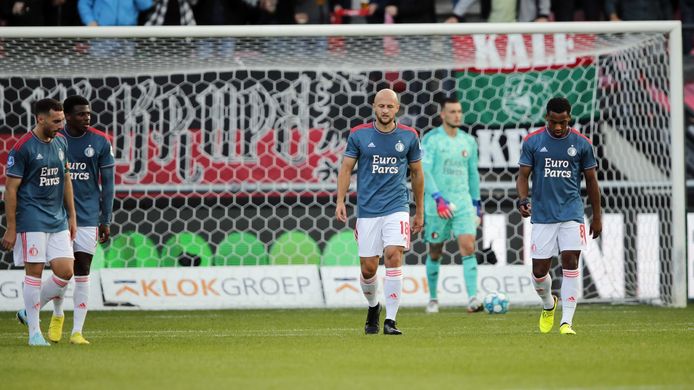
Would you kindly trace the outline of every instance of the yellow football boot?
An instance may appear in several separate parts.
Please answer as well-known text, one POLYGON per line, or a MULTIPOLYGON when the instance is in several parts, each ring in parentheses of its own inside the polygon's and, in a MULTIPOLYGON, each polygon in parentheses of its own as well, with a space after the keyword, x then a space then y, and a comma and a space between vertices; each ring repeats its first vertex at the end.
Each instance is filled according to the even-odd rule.
POLYGON ((539 328, 541 333, 548 333, 552 330, 554 322, 554 316, 557 306, 558 298, 553 295, 554 304, 553 308, 549 310, 543 309, 539 321, 539 328))
POLYGON ((69 340, 70 344, 82 345, 86 345, 90 344, 90 342, 84 338, 81 332, 77 332, 73 334, 72 334, 69 340))
POLYGON ((58 316, 52 315, 47 335, 48 340, 52 342, 57 343, 61 340, 64 320, 65 316, 58 316))
POLYGON ((560 334, 567 335, 576 335, 576 333, 573 329, 571 325, 567 323, 563 323, 559 328, 560 334))

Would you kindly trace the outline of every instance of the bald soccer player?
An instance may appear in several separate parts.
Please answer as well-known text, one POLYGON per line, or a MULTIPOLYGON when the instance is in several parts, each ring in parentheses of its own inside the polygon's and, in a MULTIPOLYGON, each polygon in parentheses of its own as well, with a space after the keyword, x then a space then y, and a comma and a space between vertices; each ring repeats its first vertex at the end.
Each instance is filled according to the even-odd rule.
POLYGON ((375 121, 352 127, 338 177, 338 193, 335 217, 340 221, 347 222, 345 199, 350 183, 351 174, 357 162, 357 219, 355 233, 358 243, 361 271, 361 287, 369 306, 365 327, 365 334, 379 334, 381 306, 376 295, 378 287, 377 272, 380 257, 384 256, 386 271, 384 286, 386 313, 383 329, 385 335, 402 335, 401 331, 396 327, 396 318, 402 291, 402 267, 404 250, 410 248, 410 233, 417 234, 422 230, 424 221, 424 179, 421 161, 422 155, 418 133, 414 128, 398 124, 395 119, 400 106, 397 94, 389 89, 383 89, 376 94, 373 104, 375 121), (410 223, 410 200, 406 177, 408 166, 416 205, 414 220, 410 223))

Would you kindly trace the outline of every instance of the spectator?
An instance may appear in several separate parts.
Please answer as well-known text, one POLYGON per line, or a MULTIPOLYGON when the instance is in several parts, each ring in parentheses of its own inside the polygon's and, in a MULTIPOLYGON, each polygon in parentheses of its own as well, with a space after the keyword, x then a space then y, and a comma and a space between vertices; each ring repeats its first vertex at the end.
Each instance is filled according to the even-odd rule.
POLYGON ((56 5, 60 0, 9 0, 3 2, 3 13, 7 21, 9 26, 43 26, 48 25, 48 16, 52 14, 56 5))
POLYGON ((575 21, 574 15, 577 8, 582 9, 584 18, 583 19, 587 21, 598 21, 602 20, 601 10, 604 8, 604 0, 552 0, 552 9, 555 21, 575 21))
POLYGON ((512 22, 516 21, 521 22, 545 22, 549 20, 549 16, 551 9, 551 4, 550 0, 491 0, 491 11, 488 22, 512 22))
POLYGON ((420 0, 416 1, 406 0, 371 0, 369 4, 369 12, 370 16, 366 18, 369 23, 382 23, 392 21, 396 23, 436 23, 435 0, 420 0))
MULTIPOLYGON (((549 20, 549 16, 551 9, 551 0, 482 0, 482 7, 483 11, 489 8, 489 15, 488 22, 545 22, 549 20)), ((465 14, 469 8, 476 0, 459 0, 453 9, 453 13, 456 19, 463 20, 465 14)), ((446 21, 453 21, 452 18, 446 21)))
POLYGON ((149 16, 144 24, 149 26, 174 25, 196 25, 195 16, 193 10, 193 6, 197 4, 197 0, 158 0, 155 4, 153 12, 149 16))
POLYGON ((230 24, 294 24, 294 0, 229 0, 234 16, 230 24))
POLYGON ((235 5, 235 1, 225 0, 198 0, 197 4, 194 8, 196 22, 200 25, 218 25, 239 24, 232 22, 233 9, 235 5))
MULTIPOLYGON (((294 24, 295 5, 293 0, 256 0, 256 16, 253 20, 253 24, 294 24)), ((249 2, 253 0, 245 0, 249 2)))
MULTIPOLYGON (((479 0, 453 0, 453 9, 452 14, 444 21, 448 23, 465 22, 465 16, 470 6, 479 0)), ((484 21, 488 19, 490 12, 491 1, 483 1, 479 4, 481 4, 480 14, 480 18, 484 21)))
POLYGON ((137 25, 138 15, 152 6, 152 0, 78 0, 78 10, 81 18, 84 25, 91 26, 126 26, 137 25))
POLYGON ((693 32, 691 28, 684 28, 687 27, 691 27, 694 22, 694 0, 680 0, 680 9, 681 19, 683 26, 683 51, 684 55, 690 55, 692 50, 693 40, 694 36, 693 32))
POLYGON ((242 25, 251 24, 255 16, 258 0, 199 0, 195 10, 196 14, 196 19, 200 24, 207 25, 242 25))
POLYGON ((296 0, 295 5, 295 13, 294 17, 297 24, 329 24, 330 22, 331 13, 340 8, 350 8, 345 1, 335 0, 296 0))
POLYGON ((77 7, 78 0, 52 0, 55 5, 55 10, 49 18, 48 25, 66 26, 81 26, 82 24, 78 10, 78 5, 77 7))
POLYGON ((396 13, 397 13, 396 0, 369 0, 369 8, 368 15, 366 19, 368 23, 384 23, 386 20, 386 12, 389 16, 389 18, 394 18, 396 13))
POLYGON ((395 2, 395 23, 436 23, 436 19, 435 0, 420 0, 416 1, 406 0, 400 0, 395 2))
POLYGON ((662 20, 668 20, 673 18, 673 12, 672 5, 670 0, 605 0, 605 12, 610 21, 618 21, 622 20, 627 21, 662 20))
POLYGON ((489 17, 488 22, 494 23, 513 22, 517 21, 518 13, 518 6, 523 2, 518 2, 515 0, 491 0, 491 8, 489 17))

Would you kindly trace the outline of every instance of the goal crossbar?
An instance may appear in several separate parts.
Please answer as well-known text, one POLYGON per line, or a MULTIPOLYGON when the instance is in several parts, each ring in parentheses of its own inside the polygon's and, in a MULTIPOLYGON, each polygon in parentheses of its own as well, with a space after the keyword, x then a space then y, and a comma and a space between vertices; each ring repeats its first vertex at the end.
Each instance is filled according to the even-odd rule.
POLYGON ((386 35, 399 36, 477 34, 497 33, 502 34, 537 33, 541 34, 560 33, 584 33, 588 34, 609 33, 672 33, 681 28, 681 21, 640 21, 638 22, 565 22, 543 23, 516 23, 414 24, 358 24, 336 25, 289 25, 277 26, 273 25, 253 26, 146 26, 134 28, 126 26, 82 27, 54 27, 50 28, 24 27, 4 27, 0 32, 0 38, 151 38, 166 37, 170 38, 235 37, 271 37, 346 36, 382 36, 386 35))

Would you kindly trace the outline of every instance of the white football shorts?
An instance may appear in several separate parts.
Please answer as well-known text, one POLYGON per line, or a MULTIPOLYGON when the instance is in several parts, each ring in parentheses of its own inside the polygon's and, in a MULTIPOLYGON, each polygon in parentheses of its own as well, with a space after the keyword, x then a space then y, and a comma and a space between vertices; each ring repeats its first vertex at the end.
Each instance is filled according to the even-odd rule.
POLYGON ((18 233, 13 252, 14 264, 19 267, 24 266, 25 263, 47 263, 58 258, 63 258, 74 259, 72 241, 68 230, 64 230, 56 233, 32 232, 18 233))
POLYGON ((410 246, 410 217, 408 212, 397 212, 385 216, 369 218, 358 218, 355 231, 355 238, 357 239, 359 256, 364 257, 382 256, 385 247, 390 246, 402 246, 407 250, 410 246))
POLYGON ((83 252, 92 255, 94 254, 98 240, 98 227, 77 227, 77 237, 74 243, 74 252, 83 252))
POLYGON ((534 259, 548 259, 559 254, 563 251, 581 251, 585 250, 586 242, 586 237, 585 224, 574 221, 568 221, 566 222, 547 224, 532 224, 531 243, 531 257, 534 259))

